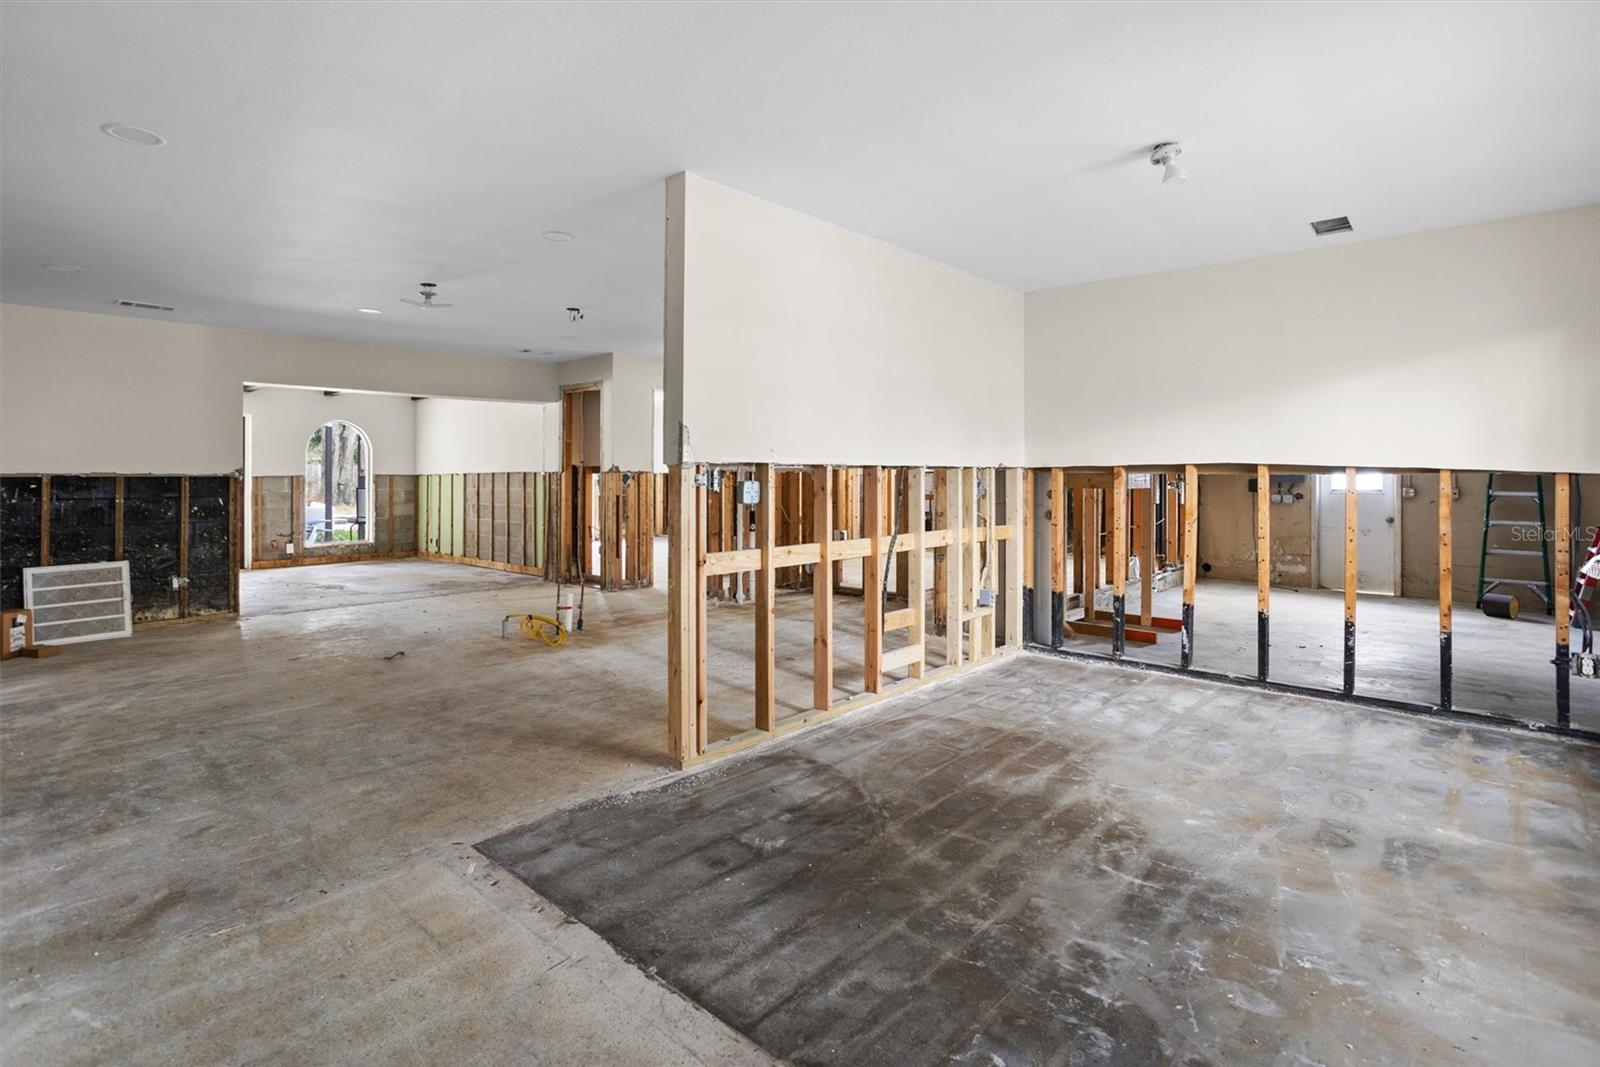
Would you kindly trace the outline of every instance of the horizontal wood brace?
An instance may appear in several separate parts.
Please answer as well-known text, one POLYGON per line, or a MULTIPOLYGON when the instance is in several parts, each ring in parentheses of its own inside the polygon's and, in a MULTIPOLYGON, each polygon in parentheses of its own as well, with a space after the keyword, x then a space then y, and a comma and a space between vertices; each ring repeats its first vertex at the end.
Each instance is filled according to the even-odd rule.
POLYGON ((916 663, 922 662, 924 657, 924 647, 922 643, 918 643, 883 652, 881 669, 885 672, 904 668, 916 663))
POLYGON ((907 608, 886 612, 883 618, 883 630, 887 632, 907 628, 913 625, 917 617, 918 608, 908 607, 907 608))

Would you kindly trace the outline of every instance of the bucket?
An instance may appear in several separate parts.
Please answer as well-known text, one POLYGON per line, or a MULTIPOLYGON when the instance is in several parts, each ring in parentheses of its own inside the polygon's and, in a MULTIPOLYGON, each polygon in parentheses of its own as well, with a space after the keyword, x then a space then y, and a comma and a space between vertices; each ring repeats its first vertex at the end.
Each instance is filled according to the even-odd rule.
POLYGON ((574 628, 574 598, 572 592, 562 591, 558 597, 556 616, 558 622, 569 634, 574 628))

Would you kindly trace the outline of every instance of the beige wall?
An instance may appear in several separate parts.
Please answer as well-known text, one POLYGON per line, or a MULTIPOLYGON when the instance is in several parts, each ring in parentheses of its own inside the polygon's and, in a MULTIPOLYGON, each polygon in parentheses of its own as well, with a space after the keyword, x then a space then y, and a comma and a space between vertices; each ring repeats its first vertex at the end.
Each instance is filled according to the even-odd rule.
POLYGON ((1474 469, 1600 471, 1600 206, 1592 206, 1366 242, 1335 239, 1318 250, 1031 293, 1026 297, 1026 417, 1028 462, 1035 465, 1215 463, 1474 469))
POLYGON ((7 472, 222 473, 242 466, 241 387, 244 382, 419 394, 541 401, 559 399, 554 366, 531 361, 470 356, 416 349, 352 344, 240 330, 10 305, 0 306, 0 470, 7 472))
POLYGON ((415 402, 417 474, 492 473, 502 471, 540 471, 557 469, 559 462, 559 445, 552 449, 552 426, 559 430, 560 403, 528 404, 506 402, 428 398, 415 402))
POLYGON ((1021 460, 1022 298, 1018 293, 897 247, 688 174, 668 180, 666 377, 668 462, 676 462, 681 439, 692 460, 956 465, 1017 463, 1021 460))
POLYGON ((654 447, 654 391, 662 386, 662 361, 653 359, 608 353, 560 363, 555 370, 561 387, 599 384, 599 394, 585 398, 584 427, 584 462, 606 469, 652 470, 654 447))
POLYGON ((372 474, 417 474, 416 405, 408 396, 368 393, 343 393, 329 398, 321 390, 262 387, 243 395, 243 412, 251 416, 251 476, 304 476, 306 447, 312 431, 332 420, 352 422, 366 434, 372 449, 372 474))

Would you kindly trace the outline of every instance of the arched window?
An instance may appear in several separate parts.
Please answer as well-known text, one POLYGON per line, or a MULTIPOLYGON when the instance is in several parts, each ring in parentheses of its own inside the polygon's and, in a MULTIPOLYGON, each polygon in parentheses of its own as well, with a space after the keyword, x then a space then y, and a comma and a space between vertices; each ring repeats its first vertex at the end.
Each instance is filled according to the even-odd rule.
POLYGON ((307 442, 305 460, 305 540, 307 544, 342 542, 367 542, 371 540, 370 506, 371 446, 366 434, 351 422, 333 421, 315 429, 307 442))

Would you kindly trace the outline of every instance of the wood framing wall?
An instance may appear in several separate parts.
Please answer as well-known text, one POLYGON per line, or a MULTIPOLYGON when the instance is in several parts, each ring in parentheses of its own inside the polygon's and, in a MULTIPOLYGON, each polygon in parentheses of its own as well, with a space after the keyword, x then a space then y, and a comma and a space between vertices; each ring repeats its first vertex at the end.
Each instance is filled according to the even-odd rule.
POLYGON ((702 763, 993 661, 1023 647, 1022 551, 1025 518, 1022 471, 1008 468, 835 467, 779 468, 764 464, 713 466, 674 465, 666 477, 669 533, 668 752, 680 767, 702 763), (751 600, 755 606, 755 695, 751 729, 713 743, 708 736, 706 602, 712 597, 751 600), (775 694, 775 626, 778 589, 811 590, 813 626, 812 709, 779 718, 775 694), (859 560, 865 692, 843 702, 834 702, 835 599, 844 565, 859 560), (939 664, 929 661, 930 616, 944 620, 945 655, 939 664), (905 630, 907 643, 886 651, 884 634, 905 630))
MULTIPOLYGON (((1181 633, 1178 671, 1193 672, 1197 534, 1200 527, 1202 476, 1226 474, 1255 477, 1264 488, 1275 474, 1325 474, 1326 469, 1254 467, 1185 467, 1179 468, 1034 469, 1026 476, 1034 494, 1042 494, 1045 537, 1031 540, 1022 599, 1032 604, 1037 596, 1032 582, 1049 583, 1049 610, 1029 615, 1028 645, 1073 655, 1097 654, 1063 651, 1063 637, 1087 636, 1109 638, 1108 658, 1122 661, 1128 642, 1154 643, 1157 629, 1181 633), (1145 580, 1137 607, 1126 604, 1128 562, 1139 558, 1144 576, 1173 561, 1182 570, 1182 618, 1158 618, 1150 608, 1151 582, 1145 580), (1109 619, 1094 596, 1106 583, 1111 586, 1109 619), (1066 618, 1073 592, 1079 595, 1083 618, 1066 618), (1048 619, 1043 633, 1034 619, 1048 619), (1164 503, 1154 509, 1152 496, 1164 503)), ((1284 684, 1273 677, 1270 653, 1273 515, 1267 492, 1255 493, 1252 561, 1257 594, 1257 670, 1251 679, 1195 672, 1210 677, 1435 714, 1455 714, 1452 689, 1452 615, 1456 581, 1452 537, 1459 516, 1453 496, 1459 480, 1455 471, 1399 472, 1436 482, 1437 522, 1433 524, 1440 656, 1438 700, 1426 705, 1355 695, 1358 666, 1355 583, 1357 542, 1355 496, 1347 493, 1344 516, 1343 680, 1339 690, 1284 684)), ((1552 475, 1555 625, 1554 730, 1572 732, 1570 714, 1572 537, 1576 530, 1572 513, 1573 474, 1552 475)), ((1482 712, 1469 715, 1537 729, 1552 729, 1550 723, 1517 721, 1482 712)), ((1142 669, 1170 669, 1144 661, 1142 669)), ((1356 469, 1343 470, 1353 485, 1356 469)))
POLYGON ((135 623, 237 614, 239 601, 238 573, 242 560, 242 480, 234 475, 55 475, 0 476, 0 609, 22 607, 22 571, 25 567, 128 560, 131 600, 135 623))
POLYGON ((416 503, 419 479, 413 475, 373 475, 370 503, 370 540, 366 542, 340 542, 312 545, 304 543, 306 495, 303 476, 259 476, 251 479, 251 568, 256 569, 410 557, 417 555, 416 528, 416 503))
POLYGON ((414 533, 417 557, 535 575, 545 575, 549 555, 553 492, 559 484, 558 476, 541 472, 497 472, 418 476, 414 533))

